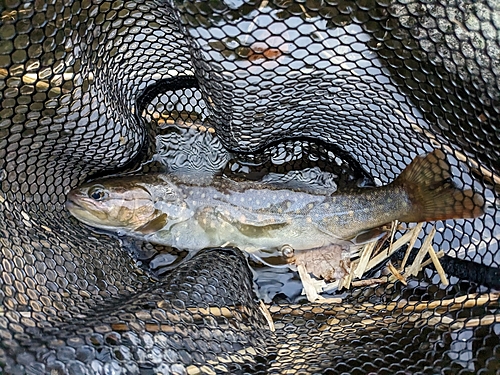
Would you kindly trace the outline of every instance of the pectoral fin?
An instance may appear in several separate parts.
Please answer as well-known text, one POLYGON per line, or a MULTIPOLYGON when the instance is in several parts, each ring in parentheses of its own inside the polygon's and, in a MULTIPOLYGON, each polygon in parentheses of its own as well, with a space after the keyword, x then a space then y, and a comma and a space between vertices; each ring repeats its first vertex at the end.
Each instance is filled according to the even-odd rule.
POLYGON ((136 231, 146 235, 147 234, 155 233, 156 232, 160 230, 166 225, 167 221, 167 214, 163 213, 151 221, 136 229, 136 231))

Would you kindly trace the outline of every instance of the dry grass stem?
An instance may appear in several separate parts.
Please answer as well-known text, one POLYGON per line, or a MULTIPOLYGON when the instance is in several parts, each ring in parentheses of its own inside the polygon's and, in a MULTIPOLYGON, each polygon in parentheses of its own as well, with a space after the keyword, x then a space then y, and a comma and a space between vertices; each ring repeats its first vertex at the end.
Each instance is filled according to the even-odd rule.
POLYGON ((443 285, 448 286, 449 282, 443 268, 433 247, 432 244, 428 247, 428 252, 433 263, 439 276, 440 276, 441 282, 443 285))
POLYGON ((432 246, 432 242, 436 232, 435 225, 431 230, 431 231, 425 239, 412 265, 407 268, 405 272, 407 276, 416 276, 420 271, 422 267, 422 263, 425 256, 428 252, 428 247, 432 246))
POLYGON ((377 243, 378 242, 374 241, 365 245, 362 250, 359 262, 356 267, 352 267, 353 271, 353 274, 355 278, 361 278, 363 275, 367 267, 373 252, 377 243))
POLYGON ((305 294, 307 298, 310 302, 316 301, 324 298, 318 294, 314 281, 309 274, 304 265, 298 265, 297 268, 298 273, 303 285, 303 294, 305 294))
MULTIPOLYGON (((387 254, 393 254, 392 253, 392 249, 394 241, 394 237, 397 229, 398 229, 398 220, 394 220, 391 224, 390 234, 389 245, 387 252, 387 254)), ((389 255, 387 255, 388 258, 389 255)))
POLYGON ((351 283, 354 276, 354 272, 352 270, 358 267, 359 261, 355 261, 351 263, 351 272, 350 272, 340 280, 339 287, 339 289, 344 288, 348 289, 351 287, 351 283))
POLYGON ((393 265, 389 260, 388 264, 388 268, 394 277, 405 285, 407 285, 407 283, 405 279, 393 265))
POLYGON ((266 306, 262 300, 260 300, 260 309, 264 316, 268 324, 271 331, 272 332, 276 331, 275 330, 275 327, 274 322, 270 313, 267 306, 266 306))
POLYGON ((351 284, 352 287, 369 286, 375 285, 378 284, 385 283, 389 280, 386 278, 371 278, 373 279, 369 279, 352 281, 351 284))
POLYGON ((410 241, 415 232, 417 237, 420 231, 418 225, 410 230, 397 240, 393 243, 390 253, 386 252, 382 252, 371 259, 367 267, 368 270, 373 268, 384 261, 395 252, 410 241))
MULTIPOLYGON (((432 259, 429 259, 422 263, 421 267, 424 268, 432 263, 433 263, 432 259)), ((438 259, 442 258, 445 254, 444 251, 441 250, 436 253, 436 255, 438 259)))
POLYGON ((411 231, 412 235, 409 240, 407 249, 405 255, 399 268, 399 271, 402 272, 408 260, 410 254, 413 249, 414 246, 419 234, 423 228, 424 222, 419 222, 411 231))

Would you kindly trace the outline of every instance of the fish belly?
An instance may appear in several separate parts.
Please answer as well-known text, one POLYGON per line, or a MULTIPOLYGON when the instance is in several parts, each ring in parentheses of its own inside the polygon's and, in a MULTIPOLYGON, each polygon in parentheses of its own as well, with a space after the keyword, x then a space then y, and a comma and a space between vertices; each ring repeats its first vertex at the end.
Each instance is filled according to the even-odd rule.
POLYGON ((287 244, 296 250, 312 249, 326 246, 335 242, 335 238, 317 229, 315 225, 310 223, 293 222, 277 228, 270 226, 256 226, 246 225, 244 231, 238 223, 230 223, 224 220, 216 220, 208 225, 201 225, 195 218, 187 221, 173 225, 168 231, 164 230, 149 235, 144 238, 148 241, 181 249, 198 250, 209 247, 234 246, 249 253, 260 252, 274 254, 287 244))

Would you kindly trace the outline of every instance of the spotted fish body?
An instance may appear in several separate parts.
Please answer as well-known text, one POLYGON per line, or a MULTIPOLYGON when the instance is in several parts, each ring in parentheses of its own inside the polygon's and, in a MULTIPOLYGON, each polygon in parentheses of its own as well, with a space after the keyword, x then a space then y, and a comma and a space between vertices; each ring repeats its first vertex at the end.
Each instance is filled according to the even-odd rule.
POLYGON ((68 194, 67 208, 74 217, 91 226, 124 233, 152 242, 182 249, 197 250, 207 247, 214 247, 231 244, 249 252, 259 251, 272 252, 287 244, 296 250, 324 248, 340 240, 354 240, 360 235, 395 220, 406 221, 426 221, 456 218, 476 217, 482 214, 483 201, 481 197, 469 190, 457 190, 450 181, 449 166, 443 153, 437 150, 425 156, 417 157, 393 183, 377 188, 361 188, 331 195, 325 195, 279 188, 255 182, 237 183, 221 177, 207 182, 185 179, 163 174, 142 175, 104 179, 85 184, 68 194))

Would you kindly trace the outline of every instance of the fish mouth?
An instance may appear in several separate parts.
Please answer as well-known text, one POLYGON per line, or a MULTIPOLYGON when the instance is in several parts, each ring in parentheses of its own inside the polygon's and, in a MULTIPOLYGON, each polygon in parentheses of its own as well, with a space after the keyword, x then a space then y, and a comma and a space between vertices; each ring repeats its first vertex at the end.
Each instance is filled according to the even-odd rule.
POLYGON ((73 212, 78 211, 89 211, 89 202, 85 198, 76 196, 73 192, 70 192, 67 197, 67 199, 65 203, 66 208, 69 212, 73 214, 73 212))
POLYGON ((77 209, 85 211, 96 208, 96 206, 94 202, 90 199, 85 196, 74 191, 70 191, 67 196, 66 204, 66 208, 70 209, 69 210, 73 209, 77 209))
POLYGON ((70 214, 79 220, 83 222, 88 225, 92 225, 92 221, 88 221, 89 217, 93 217, 92 213, 85 207, 78 203, 72 200, 67 200, 65 205, 70 214))
POLYGON ((71 212, 73 210, 78 209, 83 210, 84 208, 84 207, 80 205, 80 204, 73 200, 68 197, 68 198, 65 203, 66 208, 71 212))
POLYGON ((67 199, 65 203, 66 208, 70 214, 72 216, 82 223, 94 230, 98 229, 106 231, 115 231, 126 226, 121 225, 118 223, 109 223, 108 218, 106 213, 99 209, 93 200, 75 192, 71 191, 67 196, 67 199))
POLYGON ((82 222, 88 225, 92 226, 103 221, 98 216, 94 214, 94 211, 98 211, 92 201, 83 197, 70 192, 67 197, 65 204, 66 209, 68 210, 70 214, 82 222))

